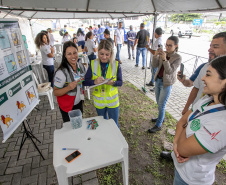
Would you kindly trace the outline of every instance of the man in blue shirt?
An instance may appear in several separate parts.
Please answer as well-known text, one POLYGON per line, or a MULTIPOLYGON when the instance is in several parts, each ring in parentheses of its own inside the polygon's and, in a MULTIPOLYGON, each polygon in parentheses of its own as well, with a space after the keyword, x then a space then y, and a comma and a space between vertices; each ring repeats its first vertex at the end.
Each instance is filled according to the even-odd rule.
POLYGON ((127 32, 127 38, 128 52, 129 58, 127 59, 131 59, 130 47, 132 50, 132 55, 133 59, 135 59, 134 54, 134 49, 133 48, 134 42, 136 38, 136 33, 137 32, 133 31, 133 27, 134 26, 130 25, 130 31, 127 32))
POLYGON ((98 45, 100 41, 104 39, 105 39, 104 36, 105 27, 101 25, 102 26, 98 25, 98 29, 99 28, 97 32, 98 41, 98 45))

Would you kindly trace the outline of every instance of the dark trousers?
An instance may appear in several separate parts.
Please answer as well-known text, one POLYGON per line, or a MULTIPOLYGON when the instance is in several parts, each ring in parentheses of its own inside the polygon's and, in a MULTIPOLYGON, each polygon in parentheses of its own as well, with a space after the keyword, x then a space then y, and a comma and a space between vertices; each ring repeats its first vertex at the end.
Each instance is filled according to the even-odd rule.
POLYGON ((45 68, 48 74, 48 79, 50 83, 51 81, 51 87, 53 87, 53 83, 54 73, 54 65, 43 65, 43 68, 45 68))
MULTIPOLYGON (((70 119, 68 113, 64 111, 60 108, 61 114, 62 114, 63 122, 67 122, 71 120, 70 119)), ((81 101, 76 105, 73 106, 72 110, 79 109, 80 109, 83 114, 83 100, 81 101)))
POLYGON ((78 43, 78 47, 79 46, 83 47, 81 48, 84 49, 85 43, 85 41, 79 41, 78 43))
POLYGON ((95 60, 96 59, 96 55, 92 54, 90 55, 88 55, 88 57, 91 64, 91 60, 95 60))

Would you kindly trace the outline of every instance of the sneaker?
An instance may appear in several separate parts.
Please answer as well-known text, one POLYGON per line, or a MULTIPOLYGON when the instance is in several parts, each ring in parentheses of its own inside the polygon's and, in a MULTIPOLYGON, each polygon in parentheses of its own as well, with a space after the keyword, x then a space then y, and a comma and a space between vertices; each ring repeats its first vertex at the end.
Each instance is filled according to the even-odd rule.
POLYGON ((127 58, 130 60, 131 58, 132 57, 127 58))
POLYGON ((155 125, 155 126, 149 129, 148 130, 149 133, 156 133, 156 132, 161 130, 161 127, 159 127, 155 125))
POLYGON ((137 63, 135 66, 136 67, 138 67, 137 63))
MULTIPOLYGON (((156 122, 158 118, 152 118, 151 120, 152 122, 156 122)), ((165 119, 162 121, 165 122, 165 119)))
POLYGON ((144 65, 142 68, 143 69, 145 69, 144 65))
POLYGON ((145 85, 149 86, 153 86, 155 85, 151 82, 150 81, 149 83, 145 85))
POLYGON ((150 89, 151 92, 154 92, 155 90, 155 88, 150 89))
POLYGON ((160 157, 169 161, 173 161, 171 154, 172 153, 167 151, 163 151, 160 153, 160 157))
POLYGON ((122 64, 121 60, 117 61, 121 64, 122 64))
POLYGON ((151 69, 149 66, 148 69, 151 69))
POLYGON ((135 57, 132 58, 135 59, 135 57))

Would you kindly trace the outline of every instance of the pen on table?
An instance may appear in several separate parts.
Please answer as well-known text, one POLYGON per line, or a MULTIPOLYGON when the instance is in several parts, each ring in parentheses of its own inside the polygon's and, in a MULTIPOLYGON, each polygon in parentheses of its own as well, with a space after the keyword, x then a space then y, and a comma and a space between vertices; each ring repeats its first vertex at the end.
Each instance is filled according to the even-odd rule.
POLYGON ((62 150, 80 150, 77 148, 62 148, 62 150))

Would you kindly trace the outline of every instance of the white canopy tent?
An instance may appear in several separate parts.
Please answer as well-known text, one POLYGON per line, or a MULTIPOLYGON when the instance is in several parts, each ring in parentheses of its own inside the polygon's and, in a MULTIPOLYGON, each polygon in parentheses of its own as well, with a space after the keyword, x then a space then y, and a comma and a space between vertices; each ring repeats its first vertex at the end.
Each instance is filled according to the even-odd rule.
MULTIPOLYGON (((155 29, 158 14, 163 13, 183 13, 221 11, 226 11, 226 0, 0 0, 0 11, 6 13, 3 18, 7 17, 9 14, 21 17, 26 18, 30 21, 32 19, 98 19, 107 18, 114 19, 132 17, 148 15, 152 14, 154 17, 153 29, 153 33, 155 29)), ((152 39, 154 37, 154 33, 152 36, 152 39)))
POLYGON ((140 16, 149 14, 168 13, 200 12, 221 11, 226 10, 226 0, 161 0, 0 0, 0 10, 5 12, 30 19, 82 19, 109 18, 113 19, 118 18, 124 18, 134 16, 140 16))

